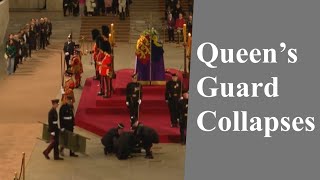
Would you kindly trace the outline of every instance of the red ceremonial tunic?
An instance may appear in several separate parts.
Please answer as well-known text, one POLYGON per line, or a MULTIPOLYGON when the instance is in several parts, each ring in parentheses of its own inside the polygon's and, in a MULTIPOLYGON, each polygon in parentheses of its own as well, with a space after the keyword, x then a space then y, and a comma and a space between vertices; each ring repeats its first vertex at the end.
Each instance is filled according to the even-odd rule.
POLYGON ((107 76, 109 71, 110 71, 111 67, 112 60, 110 55, 108 54, 107 53, 102 61, 99 71, 100 75, 103 76, 107 76))
POLYGON ((94 44, 93 49, 93 53, 94 51, 93 56, 94 61, 98 60, 97 59, 97 57, 99 53, 99 51, 96 44, 94 44))
POLYGON ((99 70, 101 63, 105 55, 103 52, 99 52, 98 56, 97 57, 96 66, 96 70, 99 70))

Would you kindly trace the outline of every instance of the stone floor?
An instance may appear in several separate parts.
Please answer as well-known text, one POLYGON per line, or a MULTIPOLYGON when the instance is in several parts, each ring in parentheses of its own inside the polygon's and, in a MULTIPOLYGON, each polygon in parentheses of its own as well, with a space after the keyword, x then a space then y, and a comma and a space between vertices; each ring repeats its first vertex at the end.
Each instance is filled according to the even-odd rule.
MULTIPOLYGON (((86 131, 77 128, 76 132, 91 138, 88 142, 88 147, 87 152, 90 156, 81 156, 76 159, 68 157, 62 162, 49 161, 45 159, 41 153, 47 144, 37 139, 41 134, 41 126, 38 121, 47 122, 47 113, 50 107, 50 99, 60 96, 59 91, 61 82, 60 77, 60 55, 62 47, 63 37, 53 40, 52 45, 45 51, 41 51, 35 52, 32 59, 25 62, 14 75, 9 77, 5 76, 0 81, 0 100, 1 104, 0 113, 0 152, 1 156, 0 161, 0 175, 1 179, 7 179, 12 178, 15 172, 20 170, 21 156, 22 151, 26 153, 26 180, 50 179, 55 180, 74 179, 78 180, 87 179, 129 180, 136 179, 172 179, 176 180, 183 179, 184 169, 184 165, 185 147, 178 144, 161 144, 154 147, 155 160, 147 160, 139 156, 127 161, 119 161, 113 157, 105 157, 99 141, 100 137, 86 131)), ((134 68, 134 52, 135 44, 118 44, 115 50, 115 69, 134 68)), ((183 63, 183 48, 176 48, 176 44, 165 44, 165 61, 166 67, 180 68, 183 63)), ((83 83, 85 78, 93 75, 93 65, 91 65, 89 56, 84 56, 83 62, 85 71, 83 75, 83 83)), ((77 89, 75 93, 78 103, 81 93, 81 89, 77 89)), ((84 50, 91 48, 89 44, 84 46, 84 50)), ((59 34, 63 34, 62 30, 59 30, 59 34)))

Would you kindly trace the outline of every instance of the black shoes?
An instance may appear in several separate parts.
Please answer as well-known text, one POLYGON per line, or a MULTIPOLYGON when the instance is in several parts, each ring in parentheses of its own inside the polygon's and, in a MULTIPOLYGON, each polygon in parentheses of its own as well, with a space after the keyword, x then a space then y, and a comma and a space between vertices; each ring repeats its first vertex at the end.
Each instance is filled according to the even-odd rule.
POLYGON ((50 160, 50 157, 48 155, 48 153, 47 155, 44 151, 43 154, 44 155, 46 159, 50 160))
POLYGON ((144 157, 147 159, 154 159, 153 155, 151 154, 147 155, 144 157))
POLYGON ((74 154, 70 154, 70 157, 78 157, 78 155, 73 153, 74 154))
POLYGON ((53 159, 55 160, 65 160, 63 158, 59 157, 55 158, 53 159))
POLYGON ((171 128, 177 128, 179 126, 176 124, 171 124, 171 128))

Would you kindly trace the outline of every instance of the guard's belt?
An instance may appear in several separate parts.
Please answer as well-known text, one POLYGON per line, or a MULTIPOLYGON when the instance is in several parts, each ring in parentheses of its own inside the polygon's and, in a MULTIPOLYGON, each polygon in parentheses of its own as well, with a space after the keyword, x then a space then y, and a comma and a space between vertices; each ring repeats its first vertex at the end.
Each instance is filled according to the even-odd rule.
POLYGON ((70 116, 68 117, 64 117, 65 120, 72 120, 72 117, 70 116))
POLYGON ((188 116, 188 114, 186 113, 183 115, 188 116))
POLYGON ((134 94, 130 97, 138 97, 136 96, 138 95, 134 94))
POLYGON ((51 123, 55 124, 58 124, 58 121, 54 121, 51 123))

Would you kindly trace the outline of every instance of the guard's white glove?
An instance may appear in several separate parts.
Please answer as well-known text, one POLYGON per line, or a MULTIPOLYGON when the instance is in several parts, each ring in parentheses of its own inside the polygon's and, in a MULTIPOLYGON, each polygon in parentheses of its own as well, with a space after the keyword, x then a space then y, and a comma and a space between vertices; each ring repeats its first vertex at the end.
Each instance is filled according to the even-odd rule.
POLYGON ((183 100, 183 97, 180 97, 181 100, 183 100))
POLYGON ((68 56, 69 54, 69 52, 66 52, 65 55, 68 56))
POLYGON ((126 105, 129 106, 129 102, 126 102, 126 105))
POLYGON ((180 120, 181 119, 177 119, 178 123, 180 120))
POLYGON ((141 99, 140 100, 139 98, 138 103, 141 104, 141 99))
POLYGON ((61 130, 63 133, 65 129, 63 128, 61 130))
POLYGON ((51 132, 51 135, 54 136, 55 136, 55 132, 51 132))

